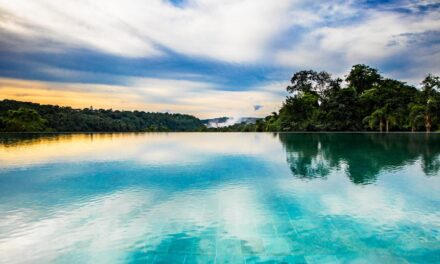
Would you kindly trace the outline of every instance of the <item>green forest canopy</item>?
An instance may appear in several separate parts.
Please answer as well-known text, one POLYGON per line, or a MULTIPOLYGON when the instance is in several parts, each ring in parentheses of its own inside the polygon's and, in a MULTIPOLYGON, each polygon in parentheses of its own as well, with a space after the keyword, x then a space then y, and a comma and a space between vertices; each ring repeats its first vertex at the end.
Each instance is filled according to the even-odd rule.
POLYGON ((343 80, 339 78, 333 79, 329 72, 317 72, 312 70, 300 71, 294 74, 287 89, 289 93, 280 110, 261 120, 257 121, 255 125, 236 125, 222 130, 228 131, 228 129, 243 131, 378 131, 436 131, 440 129, 440 80, 438 76, 429 75, 422 81, 420 89, 397 80, 382 77, 378 70, 362 64, 354 65, 345 80, 346 86, 342 86, 343 80))
POLYGON ((201 129, 203 125, 201 121, 195 117, 189 115, 162 113, 152 113, 140 111, 125 111, 97 109, 88 108, 82 109, 73 109, 70 107, 62 107, 10 100, 4 100, 0 102, 0 131, 9 132, 42 132, 46 131, 51 132, 123 132, 146 131, 192 131, 201 129))
POLYGON ((123 111, 86 108, 78 109, 9 100, 0 101, 0 131, 15 132, 37 132, 42 131, 65 132, 117 132, 140 131, 248 131, 264 132, 291 131, 429 131, 436 131, 440 129, 440 80, 438 76, 428 75, 421 83, 420 89, 400 81, 382 77, 378 70, 362 64, 353 66, 345 79, 346 85, 342 86, 343 80, 339 78, 332 78, 331 73, 306 70, 297 72, 293 75, 287 88, 289 93, 280 110, 252 124, 238 124, 222 128, 206 128, 201 120, 193 116, 181 114, 153 113, 138 111, 123 111))

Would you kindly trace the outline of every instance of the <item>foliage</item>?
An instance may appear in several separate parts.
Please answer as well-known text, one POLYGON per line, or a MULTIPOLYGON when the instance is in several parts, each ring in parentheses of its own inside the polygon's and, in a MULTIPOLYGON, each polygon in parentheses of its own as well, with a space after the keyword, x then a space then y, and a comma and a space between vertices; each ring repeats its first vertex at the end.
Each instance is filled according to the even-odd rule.
POLYGON ((382 77, 378 70, 365 65, 359 64, 352 67, 345 80, 346 85, 342 86, 342 79, 332 78, 331 74, 323 71, 319 72, 311 70, 299 71, 292 76, 291 83, 286 89, 289 94, 279 110, 264 118, 256 120, 255 124, 245 122, 226 127, 208 128, 204 125, 210 122, 220 122, 226 118, 220 118, 202 121, 192 116, 179 114, 120 111, 87 108, 83 109, 45 105, 7 100, 0 101, 0 131, 49 131, 76 132, 103 131, 107 132, 144 131, 192 131, 247 132, 310 131, 438 131, 440 127, 440 77, 429 74, 422 82, 419 89, 397 80, 382 77))
POLYGON ((9 110, 4 113, 0 118, 0 130, 7 132, 13 132, 17 131, 22 132, 37 132, 46 131, 47 129, 45 125, 47 121, 41 117, 35 110, 21 107, 17 110, 9 110))
POLYGON ((286 99, 278 113, 273 113, 252 127, 248 125, 235 125, 221 130, 226 131, 340 131, 435 131, 440 129, 440 77, 429 75, 423 80, 419 89, 397 80, 382 77, 378 70, 365 65, 354 65, 345 80, 345 87, 341 86, 342 80, 338 78, 333 79, 330 73, 307 70, 296 72, 291 79, 291 84, 286 89, 290 94, 286 99))
POLYGON ((363 64, 359 64, 353 66, 351 70, 346 79, 349 86, 355 88, 358 94, 362 94, 366 90, 370 89, 379 84, 381 77, 377 69, 375 69, 363 64))
POLYGON ((95 110, 91 108, 79 109, 73 109, 69 107, 62 107, 10 100, 4 100, 0 102, 0 131, 31 132, 47 131, 62 132, 119 132, 142 131, 150 131, 154 132, 163 131, 197 131, 202 129, 203 125, 200 120, 190 115, 162 113, 152 113, 140 111, 118 111, 99 109, 95 110))

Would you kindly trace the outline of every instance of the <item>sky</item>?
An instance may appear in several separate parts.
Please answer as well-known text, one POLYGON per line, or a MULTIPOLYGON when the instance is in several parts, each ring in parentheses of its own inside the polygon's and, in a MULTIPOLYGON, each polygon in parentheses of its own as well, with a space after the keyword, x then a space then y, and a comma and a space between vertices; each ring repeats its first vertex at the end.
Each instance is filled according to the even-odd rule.
POLYGON ((310 69, 328 71, 335 77, 344 77, 354 64, 363 63, 379 69, 384 76, 401 80, 417 86, 428 73, 440 75, 440 2, 432 0, 361 1, 251 0, 54 0, 0 0, 0 98, 76 107, 88 107, 125 110, 141 110, 155 112, 176 112, 194 115, 200 118, 228 117, 263 117, 279 109, 286 95, 285 89, 292 74, 297 71, 310 69))

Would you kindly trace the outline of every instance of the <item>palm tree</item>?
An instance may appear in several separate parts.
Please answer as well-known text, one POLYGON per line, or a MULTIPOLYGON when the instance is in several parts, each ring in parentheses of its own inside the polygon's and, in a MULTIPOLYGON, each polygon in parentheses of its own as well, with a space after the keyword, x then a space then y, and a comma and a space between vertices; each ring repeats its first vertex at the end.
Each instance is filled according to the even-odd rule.
POLYGON ((373 130, 377 123, 379 123, 379 131, 382 132, 385 125, 385 114, 382 108, 375 110, 371 115, 367 116, 364 120, 364 122, 368 122, 369 127, 373 130))
POLYGON ((439 111, 439 95, 438 91, 436 91, 440 89, 440 77, 429 74, 421 83, 422 87, 422 96, 425 110, 424 113, 424 120, 426 132, 430 133, 433 123, 433 119, 439 111))
POLYGON ((384 105, 386 106, 380 108, 376 110, 369 116, 364 119, 364 122, 368 122, 370 128, 372 129, 377 125, 375 124, 379 123, 379 131, 383 133, 384 127, 386 132, 389 132, 390 128, 390 124, 391 125, 395 124, 397 119, 392 111, 388 105, 384 105))
POLYGON ((424 123, 425 119, 425 106, 418 104, 411 104, 410 107, 409 122, 410 120, 411 130, 413 132, 415 132, 417 128, 421 124, 426 124, 424 123))

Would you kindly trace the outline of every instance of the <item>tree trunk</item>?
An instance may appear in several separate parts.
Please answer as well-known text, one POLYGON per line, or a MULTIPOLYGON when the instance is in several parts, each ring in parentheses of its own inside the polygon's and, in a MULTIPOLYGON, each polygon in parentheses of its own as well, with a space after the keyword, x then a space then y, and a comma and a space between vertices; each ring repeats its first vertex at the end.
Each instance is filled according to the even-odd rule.
POLYGON ((415 128, 416 127, 412 126, 411 132, 415 132, 415 128))
POLYGON ((380 131, 382 134, 384 125, 383 119, 380 119, 380 131))
POLYGON ((389 130, 389 121, 387 118, 386 123, 386 131, 388 134, 389 130))
POLYGON ((425 122, 426 132, 429 132, 427 133, 431 132, 432 122, 430 115, 425 115, 425 122))

